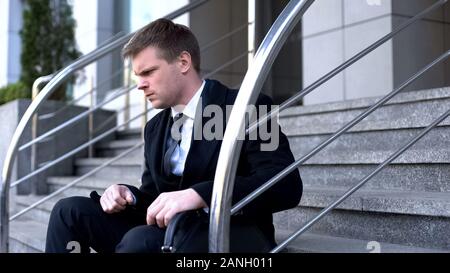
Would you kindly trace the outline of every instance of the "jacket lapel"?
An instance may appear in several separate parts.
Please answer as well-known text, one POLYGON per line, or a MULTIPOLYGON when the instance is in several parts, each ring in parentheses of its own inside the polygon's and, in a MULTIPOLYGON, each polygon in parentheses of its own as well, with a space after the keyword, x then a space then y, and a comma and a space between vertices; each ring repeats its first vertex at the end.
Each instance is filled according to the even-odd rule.
MULTIPOLYGON (((218 139, 208 140, 204 139, 202 131, 196 131, 199 130, 203 130, 205 124, 214 117, 203 117, 203 111, 207 105, 216 105, 221 107, 225 117, 225 102, 227 91, 226 87, 215 81, 210 80, 206 80, 205 86, 201 98, 202 105, 198 104, 195 119, 195 121, 201 120, 201 128, 198 122, 194 122, 194 126, 191 145, 187 157, 183 174, 183 180, 185 183, 184 187, 189 186, 187 185, 190 181, 195 182, 205 179, 205 173, 211 168, 216 166, 211 166, 212 160, 213 155, 218 154, 222 139, 216 140, 218 139), (196 133, 201 136, 201 139, 196 138, 196 133)), ((225 121, 223 127, 225 129, 225 121)))
POLYGON ((156 125, 154 130, 152 133, 153 137, 149 146, 150 147, 147 155, 149 159, 148 162, 151 175, 153 180, 156 184, 159 191, 161 192, 165 191, 165 184, 166 179, 163 174, 162 169, 164 150, 166 140, 167 136, 167 127, 169 122, 169 118, 171 118, 171 112, 170 108, 164 110, 160 117, 159 124, 156 125))

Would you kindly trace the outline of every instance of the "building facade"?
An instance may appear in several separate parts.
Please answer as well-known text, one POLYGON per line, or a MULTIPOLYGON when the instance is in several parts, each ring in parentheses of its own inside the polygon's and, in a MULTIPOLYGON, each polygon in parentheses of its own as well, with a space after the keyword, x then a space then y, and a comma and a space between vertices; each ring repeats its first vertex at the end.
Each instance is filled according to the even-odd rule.
MULTIPOLYGON (((283 48, 262 90, 273 96, 276 103, 280 103, 296 92, 309 85, 378 39, 397 28, 408 19, 435 2, 431 0, 317 0, 312 5, 297 28, 293 32, 283 48)), ((411 26, 304 98, 303 104, 312 104, 383 95, 390 91, 450 47, 450 9, 449 4, 411 26)), ((74 18, 77 22, 76 37, 79 50, 85 54, 119 35, 133 31, 189 2, 185 0, 158 1, 152 0, 94 0, 87 3, 83 0, 72 0, 74 18)), ((259 44, 269 28, 288 1, 228 0, 213 0, 192 12, 177 19, 181 23, 191 26, 202 46, 230 32, 248 24, 248 18, 255 17, 255 43, 259 44), (250 2, 254 7, 253 16, 249 16, 248 7, 250 2)), ((0 6, 0 86, 17 81, 20 76, 20 31, 22 23, 23 0, 2 0, 0 6)), ((204 76, 233 59, 241 57, 213 76, 231 86, 238 86, 244 77, 248 62, 244 55, 248 49, 248 32, 245 28, 202 53, 202 68, 204 76)), ((98 86, 96 98, 99 102, 107 97, 109 92, 123 83, 124 74, 119 72, 124 65, 118 51, 83 69, 75 91, 75 97, 93 86, 98 86)), ((447 60, 408 87, 407 91, 450 85, 450 65, 447 60)), ((135 104, 142 99, 139 95, 133 95, 132 100, 135 104)), ((87 100, 80 104, 88 105, 87 100)))

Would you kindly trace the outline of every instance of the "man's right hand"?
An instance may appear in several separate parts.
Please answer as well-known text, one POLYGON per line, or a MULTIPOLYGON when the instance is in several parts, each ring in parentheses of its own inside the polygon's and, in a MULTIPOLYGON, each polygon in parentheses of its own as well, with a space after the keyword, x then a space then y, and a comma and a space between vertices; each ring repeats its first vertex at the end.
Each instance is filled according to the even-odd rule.
POLYGON ((125 209, 127 204, 133 204, 134 200, 133 195, 127 186, 120 185, 115 184, 107 188, 103 194, 100 199, 100 203, 104 212, 111 214, 114 213, 119 212, 125 209))

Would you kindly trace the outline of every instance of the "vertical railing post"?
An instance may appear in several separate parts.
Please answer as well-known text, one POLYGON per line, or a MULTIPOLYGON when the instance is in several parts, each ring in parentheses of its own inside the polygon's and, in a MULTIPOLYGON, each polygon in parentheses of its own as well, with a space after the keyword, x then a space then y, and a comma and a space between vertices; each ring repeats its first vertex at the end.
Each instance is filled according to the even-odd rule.
MULTIPOLYGON (((48 83, 52 78, 54 74, 40 77, 34 81, 32 88, 32 102, 37 97, 43 84, 48 83)), ((31 147, 31 151, 30 166, 31 172, 35 171, 37 167, 38 162, 37 158, 37 154, 38 144, 34 143, 31 147)), ((38 135, 38 111, 32 116, 31 133, 31 140, 37 139, 38 135)), ((30 188, 31 194, 36 194, 38 191, 37 181, 35 182, 31 181, 31 186, 30 188)))
MULTIPOLYGON (((31 146, 31 150, 30 171, 33 172, 36 170, 37 164, 37 143, 35 143, 31 146)), ((37 112, 33 115, 32 119, 31 132, 31 140, 33 140, 37 138, 38 125, 38 112, 37 112)), ((34 101, 37 96, 39 92, 39 88, 40 82, 36 80, 33 84, 32 89, 32 101, 34 101)), ((37 180, 35 184, 32 179, 31 182, 31 190, 30 188, 31 194, 36 194, 37 192, 37 184, 36 186, 37 180)))
MULTIPOLYGON (((89 90, 90 90, 89 101, 89 110, 92 110, 95 106, 95 95, 94 84, 94 80, 93 75, 90 79, 89 90)), ((88 133, 89 141, 93 140, 94 134, 94 113, 90 111, 88 118, 88 133)), ((94 155, 94 149, 93 145, 89 145, 88 150, 88 157, 93 159, 94 155)))
POLYGON ((246 67, 250 67, 252 61, 253 61, 255 50, 255 40, 256 12, 256 0, 248 0, 248 66, 246 67))
MULTIPOLYGON (((128 89, 131 85, 131 61, 128 59, 126 59, 124 63, 125 67, 124 69, 125 73, 125 80, 124 84, 128 89)), ((124 117, 124 122, 128 121, 130 118, 130 92, 128 92, 125 94, 125 98, 124 117)), ((124 129, 127 130, 130 128, 130 124, 127 124, 124 129)))

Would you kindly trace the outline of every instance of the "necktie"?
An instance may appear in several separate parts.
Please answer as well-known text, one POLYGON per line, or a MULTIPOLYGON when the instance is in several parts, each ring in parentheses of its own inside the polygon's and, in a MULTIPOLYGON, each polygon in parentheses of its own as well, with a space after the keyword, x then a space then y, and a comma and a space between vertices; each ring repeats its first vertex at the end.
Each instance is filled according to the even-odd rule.
POLYGON ((164 157, 163 167, 165 175, 169 177, 172 176, 171 166, 171 162, 170 162, 172 155, 181 142, 181 132, 183 124, 183 123, 185 119, 182 113, 180 113, 173 118, 173 120, 167 141, 166 150, 164 157))

